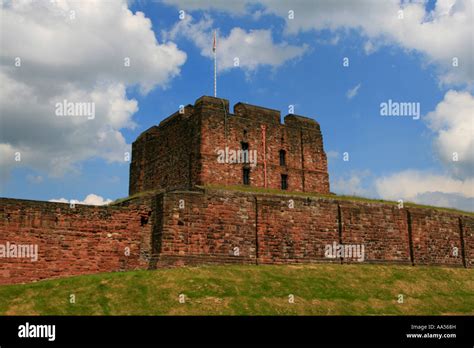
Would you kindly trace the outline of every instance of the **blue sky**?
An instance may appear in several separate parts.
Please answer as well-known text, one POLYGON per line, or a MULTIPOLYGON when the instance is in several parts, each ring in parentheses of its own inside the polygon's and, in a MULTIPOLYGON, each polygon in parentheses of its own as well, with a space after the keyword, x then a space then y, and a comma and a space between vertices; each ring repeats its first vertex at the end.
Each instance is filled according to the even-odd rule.
MULTIPOLYGON (((55 122, 39 145, 28 141, 43 128, 36 128, 29 121, 42 107, 41 102, 27 103, 25 115, 10 116, 10 110, 20 113, 26 101, 2 102, 2 155, 10 158, 14 152, 26 153, 23 161, 4 160, 1 179, 1 196, 42 200, 58 199, 83 201, 90 193, 101 197, 87 201, 94 203, 126 196, 128 192, 129 163, 119 159, 139 134, 177 110, 180 104, 193 103, 199 96, 213 94, 212 29, 218 29, 218 96, 228 99, 232 105, 240 101, 277 109, 286 115, 290 104, 295 105, 295 113, 315 118, 321 124, 328 161, 332 192, 415 202, 474 210, 473 175, 473 141, 472 2, 460 1, 450 7, 444 2, 386 3, 363 0, 347 2, 268 2, 171 1, 161 2, 138 1, 121 4, 131 11, 105 22, 117 26, 117 38, 112 27, 99 41, 105 45, 88 43, 84 29, 92 26, 95 39, 102 23, 96 18, 88 19, 85 27, 74 29, 75 22, 64 24, 76 38, 74 63, 66 64, 71 57, 42 57, 42 50, 18 48, 11 37, 14 20, 2 24, 2 78, 19 88, 4 92, 3 100, 11 100, 10 93, 26 90, 26 86, 37 87, 39 96, 53 77, 59 80, 57 86, 74 86, 69 95, 93 96, 98 93, 117 101, 114 107, 99 106, 94 126, 54 128, 59 120, 49 118, 44 123, 55 122), (380 103, 391 101, 420 103, 421 118, 380 116, 380 103), (130 73, 109 68, 128 51, 132 56, 132 66, 137 59, 143 65, 130 73), (24 75, 8 66, 18 55, 33 62, 24 75), (100 117, 119 109, 120 119, 100 117), (54 168, 58 156, 67 159, 67 165, 54 168), (241 65, 233 68, 231 59, 241 57, 241 65), (63 134, 68 134, 63 146, 55 140, 63 134), (149 48, 150 52, 142 57, 140 44, 149 48), (462 64, 452 67, 452 57, 458 57, 462 64), (97 49, 104 60, 90 58, 97 49), (104 152, 99 147, 105 142, 111 148, 104 152), (140 29, 131 29, 122 23, 132 23, 140 29), (344 57, 349 58, 349 67, 342 66, 344 57), (160 61, 148 61, 153 52, 160 61), (459 160, 453 161, 450 155, 458 152, 459 160), (44 73, 50 61, 52 74, 44 73), (185 19, 179 19, 179 10, 184 10, 185 19), (349 153, 349 161, 342 160, 344 152, 349 153), (294 10, 294 18, 289 20, 287 13, 294 10), (169 56, 158 50, 166 46, 169 56), (404 18, 396 22, 400 9, 404 18), (360 13, 367 14, 367 18, 360 19, 360 13), (134 38, 137 43, 127 47, 134 38), (82 52, 88 53, 81 62, 82 52), (41 152, 33 153, 37 145, 41 152)), ((20 16, 26 22, 52 29, 59 24, 38 18, 37 9, 4 5, 2 16, 20 16)), ((72 5, 62 9, 67 16, 74 9, 79 23, 85 11, 72 5)), ((62 92, 44 95, 45 104, 51 104, 62 92)), ((57 45, 67 50, 69 43, 58 39, 57 45)), ((52 9, 44 9, 43 18, 47 18, 52 9)), ((92 16, 106 16, 103 11, 92 16)))

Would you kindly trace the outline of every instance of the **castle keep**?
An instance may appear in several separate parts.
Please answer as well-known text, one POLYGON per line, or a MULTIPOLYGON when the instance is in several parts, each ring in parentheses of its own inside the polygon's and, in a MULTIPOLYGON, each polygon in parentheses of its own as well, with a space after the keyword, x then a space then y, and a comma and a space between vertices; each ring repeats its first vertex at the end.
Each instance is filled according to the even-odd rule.
POLYGON ((26 282, 48 278, 83 274, 209 263, 273 264, 318 262, 351 263, 357 262, 472 267, 474 263, 474 219, 472 214, 412 206, 399 207, 395 204, 351 200, 329 194, 327 164, 320 127, 316 121, 302 116, 286 115, 282 124, 279 111, 241 103, 236 104, 230 114, 228 100, 202 96, 192 105, 187 105, 171 116, 141 134, 133 144, 130 168, 130 197, 108 206, 93 206, 0 198, 0 284, 26 282), (345 254, 328 256, 327 248, 334 245, 355 246, 365 251, 363 257, 355 258, 345 254), (18 249, 22 246, 37 246, 38 257, 21 258, 4 251, 12 245, 18 249))
POLYGON ((188 105, 161 122, 159 126, 154 126, 141 134, 133 144, 130 171, 130 195, 149 190, 164 189, 191 189, 197 185, 248 185, 254 187, 281 189, 298 192, 329 193, 329 184, 326 155, 323 149, 323 142, 319 124, 312 119, 294 115, 287 115, 281 125, 279 111, 238 102, 234 107, 234 114, 229 113, 229 104, 227 100, 204 96, 198 99, 194 105, 188 105))

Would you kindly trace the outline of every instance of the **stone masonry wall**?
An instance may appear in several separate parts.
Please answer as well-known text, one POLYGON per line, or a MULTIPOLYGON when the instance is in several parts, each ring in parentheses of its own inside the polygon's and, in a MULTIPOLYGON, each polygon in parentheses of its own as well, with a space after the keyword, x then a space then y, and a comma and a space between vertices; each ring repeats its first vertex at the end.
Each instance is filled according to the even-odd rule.
POLYGON ((410 254, 410 248, 407 215, 407 209, 400 209, 395 205, 341 201, 339 205, 341 213, 342 229, 342 239, 345 244, 364 244, 365 250, 365 261, 372 262, 411 263, 410 254))
POLYGON ((153 216, 150 202, 137 202, 133 205, 106 207, 76 205, 73 209, 69 204, 1 198, 0 203, 0 245, 38 245, 38 259, 34 262, 29 258, 0 258, 0 284, 25 282, 42 279, 75 275, 148 268, 148 264, 151 253, 151 241, 153 216), (130 249, 127 257, 126 248, 130 249))
POLYGON ((137 193, 146 191, 164 189, 170 190, 179 188, 189 189, 198 183, 200 168, 199 156, 200 128, 200 115, 195 113, 192 106, 183 107, 182 113, 177 112, 161 122, 159 126, 154 126, 142 133, 132 145, 132 160, 130 166, 130 175, 129 194, 133 195, 137 193))
POLYGON ((337 206, 323 200, 306 199, 301 197, 269 196, 262 195, 256 198, 258 218, 258 241, 259 263, 290 263, 313 262, 340 262, 340 259, 325 258, 325 246, 334 242, 339 242, 339 236, 337 214, 337 206))
POLYGON ((360 261, 349 257, 327 257, 327 245, 364 245, 364 263, 391 263, 472 267, 474 263, 474 219, 471 215, 421 208, 398 209, 397 205, 342 200, 327 198, 245 192, 231 190, 208 189, 199 191, 176 191, 146 196, 108 207, 98 207, 78 205, 73 209, 67 204, 9 199, 0 199, 0 244, 38 244, 39 256, 37 261, 15 258, 0 258, 0 284, 26 282, 48 278, 135 269, 148 269, 170 266, 210 263, 272 264, 317 262, 356 263, 360 261), (126 256, 125 249, 130 247, 130 254, 126 256))
POLYGON ((254 240, 256 231, 255 226, 255 210, 252 196, 242 195, 232 192, 225 195, 212 194, 206 195, 200 192, 183 192, 164 193, 163 198, 162 233, 159 242, 161 246, 157 253, 159 257, 158 265, 176 265, 202 263, 254 263, 256 252, 254 240))
POLYGON ((474 218, 468 218, 460 217, 461 222, 462 232, 462 252, 465 256, 465 262, 464 267, 474 267, 474 218))
POLYGON ((195 185, 236 185, 243 184, 243 168, 250 169, 250 186, 265 187, 265 167, 268 188, 281 189, 281 174, 288 176, 288 190, 325 193, 329 193, 329 184, 326 155, 323 148, 323 140, 319 124, 313 120, 302 116, 288 115, 284 118, 284 124, 280 124, 280 111, 241 103, 234 105, 234 115, 229 112, 229 102, 224 99, 209 97, 201 97, 195 103, 184 108, 181 113, 177 112, 161 122, 159 126, 155 126, 142 133, 132 145, 132 161, 130 167, 130 194, 157 189, 190 189, 195 185), (251 157, 256 150, 256 158, 250 157, 251 163, 234 162, 218 163, 218 150, 241 151, 243 142, 248 144, 251 157), (280 165, 279 150, 285 151, 285 165, 280 165))
MULTIPOLYGON (((471 226, 472 220, 460 217, 452 214, 426 209, 419 209, 415 210, 410 210, 412 225, 412 231, 414 258, 417 264, 448 265, 454 265, 463 266, 463 261, 461 255, 463 251, 461 235, 461 229, 460 222, 471 226), (459 256, 455 256, 455 251, 456 249, 459 256)), ((471 247, 472 238, 466 244, 471 247)), ((464 238, 465 243, 468 238, 464 238)))
POLYGON ((159 264, 226 263, 249 263, 360 262, 352 258, 327 258, 324 249, 334 243, 346 245, 364 245, 364 262, 375 263, 424 264, 473 267, 473 232, 474 220, 472 216, 414 207, 399 209, 395 204, 371 203, 322 198, 240 192, 208 189, 202 192, 176 192, 165 195, 162 242, 162 247, 159 251, 159 264), (235 247, 239 248, 239 255, 234 255, 235 247), (186 207, 179 209, 179 201, 186 207), (459 221, 462 221, 462 237, 459 221))
POLYGON ((208 184, 225 185, 238 185, 243 183, 243 167, 250 169, 250 186, 259 187, 265 187, 265 170, 264 159, 266 159, 266 170, 267 188, 281 189, 281 174, 288 175, 288 191, 329 193, 329 183, 327 171, 327 160, 323 147, 322 136, 319 124, 314 120, 299 116, 289 115, 285 117, 284 124, 280 124, 280 111, 241 103, 234 105, 234 114, 224 113, 224 108, 219 106, 220 99, 206 98, 206 107, 202 111, 201 155, 202 167, 201 182, 208 184), (217 151, 227 149, 237 151, 241 149, 242 142, 248 143, 250 152, 256 151, 256 165, 239 163, 218 163, 217 158, 217 151), (281 166, 279 155, 280 150, 286 151, 286 164, 281 166))

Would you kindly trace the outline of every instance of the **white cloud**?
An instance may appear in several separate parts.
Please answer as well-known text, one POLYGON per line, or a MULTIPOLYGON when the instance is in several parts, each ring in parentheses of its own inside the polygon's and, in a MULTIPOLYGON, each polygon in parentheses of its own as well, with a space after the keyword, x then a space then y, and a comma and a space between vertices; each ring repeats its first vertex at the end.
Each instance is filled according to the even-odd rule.
POLYGON ((468 211, 474 212, 474 198, 467 198, 459 195, 437 192, 428 192, 426 193, 421 193, 417 195, 414 201, 417 203, 422 204, 443 207, 451 207, 463 210, 468 211))
POLYGON ((377 50, 378 47, 371 41, 369 39, 364 45, 364 50, 367 55, 369 55, 373 53, 377 50))
MULTIPOLYGON (((253 71, 262 66, 266 66, 277 67, 288 61, 302 56, 308 48, 308 45, 298 46, 290 45, 286 42, 276 43, 273 40, 271 30, 245 30, 236 26, 230 32, 228 36, 217 36, 217 44, 218 70, 223 71, 237 67, 235 64, 238 58, 238 67, 247 71, 253 71)), ((182 36, 187 38, 195 43, 197 47, 201 49, 201 54, 206 57, 213 58, 212 48, 213 36, 212 30, 213 22, 208 16, 198 22, 194 22, 192 17, 188 15, 174 26, 169 33, 163 32, 165 38, 174 39, 182 36)))
POLYGON ((474 211, 474 122, 473 114, 474 106, 474 98, 469 92, 458 92, 451 90, 446 93, 443 100, 436 106, 435 110, 427 114, 424 120, 435 134, 434 147, 439 158, 446 168, 446 174, 437 174, 429 171, 407 170, 376 179, 375 185, 377 192, 382 198, 395 200, 402 199, 424 204, 453 207, 465 210, 474 211), (458 153, 458 161, 453 161, 453 152, 458 153))
POLYGON ((361 83, 359 83, 359 84, 355 86, 347 91, 346 96, 349 100, 353 98, 357 95, 359 90, 361 86, 361 83))
POLYGON ((375 187, 380 197, 391 200, 397 200, 401 199, 418 203, 443 206, 450 206, 465 209, 474 210, 474 179, 470 178, 463 180, 456 179, 446 175, 434 174, 426 171, 412 170, 407 170, 380 178, 375 181, 375 187))
POLYGON ((382 44, 396 44, 409 51, 416 50, 424 54, 428 62, 436 64, 439 68, 441 82, 452 84, 466 83, 472 84, 474 80, 474 61, 472 57, 472 24, 474 20, 472 1, 468 0, 438 0, 435 9, 432 13, 425 10, 425 1, 419 1, 401 4, 398 0, 381 1, 377 0, 360 0, 355 2, 341 1, 324 1, 320 2, 300 1, 290 5, 270 1, 266 1, 268 13, 274 13, 286 18, 288 32, 293 33, 300 31, 329 29, 334 31, 339 30, 354 29, 359 30, 368 40, 364 48, 367 53, 373 52, 374 48, 382 44), (287 19, 288 6, 295 10, 295 20, 287 19), (456 56, 459 60, 459 67, 453 67, 451 61, 456 56), (399 18, 402 14, 403 19, 399 18))
POLYGON ((431 130, 435 132, 436 136, 434 141, 434 145, 439 157, 448 169, 455 175, 459 177, 474 177, 474 97, 467 92, 458 92, 451 90, 446 93, 443 100, 436 106, 435 110, 427 114, 425 120, 428 124, 431 130), (455 152, 457 155, 457 161, 453 161, 454 156, 455 152))
POLYGON ((415 50, 424 54, 428 63, 433 63, 439 68, 440 82, 448 84, 474 84, 473 38, 472 34, 474 18, 473 4, 472 0, 438 0, 433 11, 429 12, 425 9, 426 1, 374 0, 342 1, 320 0, 322 1, 252 0, 239 2, 238 9, 228 5, 234 1, 217 2, 210 6, 210 1, 195 0, 189 10, 204 9, 202 10, 216 9, 238 15, 250 13, 251 5, 260 4, 264 8, 259 11, 260 15, 276 15, 286 20, 286 33, 295 34, 301 31, 318 31, 327 29, 336 32, 359 31, 367 40, 363 48, 366 53, 370 54, 378 47, 384 44, 395 44, 408 51, 415 50), (459 66, 453 67, 453 58, 458 58, 459 66), (294 19, 290 19, 287 13, 294 10, 294 19))
POLYGON ((467 92, 458 92, 451 90, 446 93, 443 100, 437 105, 434 111, 428 113, 424 119, 431 130, 435 132, 434 147, 439 158, 446 168, 446 174, 438 174, 427 171, 415 170, 407 170, 379 178, 375 182, 375 186, 378 193, 381 198, 395 200, 402 199, 424 204, 455 207, 460 209, 474 211, 474 120, 473 116, 474 104, 474 97, 467 92), (456 151, 458 160, 453 162, 453 155, 456 151))
POLYGON ((389 199, 411 199, 422 193, 431 192, 438 192, 452 194, 456 194, 468 198, 474 198, 474 179, 472 178, 461 180, 444 175, 434 174, 429 172, 414 170, 407 170, 377 179, 376 182, 376 188, 381 197, 389 199))
POLYGON ((52 202, 67 203, 71 203, 89 205, 105 205, 110 203, 113 201, 110 199, 105 199, 102 197, 98 195, 94 194, 90 194, 86 196, 86 197, 83 201, 75 200, 77 199, 69 200, 68 200, 64 198, 55 199, 51 199, 48 201, 52 202))
POLYGON ((402 200, 406 202, 412 202, 420 204, 443 207, 450 207, 468 211, 474 211, 474 178, 462 180, 452 178, 449 175, 437 174, 427 171, 419 170, 406 170, 400 172, 376 178, 368 171, 353 171, 336 179, 331 181, 331 190, 337 194, 361 196, 372 198, 377 198, 394 201, 402 200))
POLYGON ((3 181, 12 167, 25 166, 46 171, 53 176, 61 176, 69 172, 78 171, 78 162, 95 157, 102 158, 110 162, 124 162, 124 152, 131 150, 120 130, 135 127, 132 116, 138 109, 137 101, 127 97, 126 91, 128 87, 138 86, 142 93, 146 93, 156 86, 166 87, 170 80, 180 72, 180 66, 186 61, 186 54, 178 49, 173 42, 158 43, 151 27, 151 21, 140 12, 133 13, 127 9, 127 1, 72 1, 63 0, 37 2, 23 1, 5 2, 1 4, 1 24, 2 37, 0 55, 0 98, 1 126, 0 149, 3 181), (95 106, 95 118, 75 117, 56 117, 55 104, 64 100, 75 102, 93 102, 95 106), (14 161, 15 152, 21 153, 21 161, 14 161), (21 60, 21 67, 14 66, 17 57, 21 60), (125 66, 126 59, 130 59, 130 67, 125 66))
POLYGON ((371 175, 370 171, 366 170, 367 171, 352 171, 346 175, 336 178, 331 184, 331 191, 337 194, 345 195, 349 195, 369 197, 373 197, 374 193, 372 189, 367 182, 371 175))
POLYGON ((329 29, 335 31, 351 29, 359 30, 368 40, 364 48, 368 54, 381 44, 396 44, 407 50, 416 50, 424 54, 429 62, 437 64, 440 70, 440 78, 442 82, 450 84, 474 83, 474 60, 472 56, 472 46, 473 42, 472 25, 474 20, 472 0, 437 0, 435 10, 428 13, 425 8, 425 1, 403 2, 392 0, 327 1, 300 1, 292 2, 264 0, 266 7, 266 12, 278 15, 286 19, 288 33, 296 33, 301 31, 329 29), (288 11, 290 7, 295 13, 295 20, 288 19, 288 11), (452 58, 456 56, 459 60, 459 67, 452 67, 452 58))

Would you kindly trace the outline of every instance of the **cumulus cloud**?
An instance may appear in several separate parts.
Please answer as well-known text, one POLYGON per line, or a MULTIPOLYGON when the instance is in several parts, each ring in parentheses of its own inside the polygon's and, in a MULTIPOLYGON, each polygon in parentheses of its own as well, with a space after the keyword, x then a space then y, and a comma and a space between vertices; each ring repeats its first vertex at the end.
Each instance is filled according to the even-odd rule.
MULTIPOLYGON (((286 32, 291 35, 303 31, 311 31, 332 30, 336 35, 351 30, 358 30, 367 40, 362 48, 369 54, 382 45, 390 45, 395 44, 409 51, 415 50, 425 55, 426 61, 435 64, 439 70, 440 82, 448 84, 474 84, 474 69, 472 27, 474 19, 473 2, 469 0, 437 0, 433 11, 427 11, 425 7, 427 1, 373 0, 343 1, 322 0, 318 1, 301 0, 297 1, 277 0, 251 0, 240 2, 237 9, 227 4, 234 2, 217 2, 212 6, 206 0, 195 0, 189 10, 216 9, 238 15, 250 12, 255 3, 264 8, 258 11, 260 15, 277 15, 286 21, 286 32), (290 18, 289 11, 293 11, 294 18, 290 18)), ((179 6, 185 6, 184 1, 178 1, 179 6)))
POLYGON ((124 153, 131 150, 120 130, 134 127, 133 115, 138 109, 137 101, 127 97, 127 89, 136 86, 144 95, 157 86, 166 87, 170 80, 180 72, 180 66, 186 61, 186 54, 178 49, 173 42, 158 43, 151 27, 151 21, 141 12, 132 13, 127 7, 126 1, 25 1, 1 2, 1 29, 2 35, 0 55, 0 110, 1 114, 0 161, 3 180, 11 168, 18 166, 27 166, 48 172, 51 176, 61 176, 78 170, 77 163, 90 158, 101 158, 111 162, 124 162, 124 153), (89 103, 95 107, 95 117, 57 117, 56 105, 65 101, 76 103, 89 103))
POLYGON ((473 121, 474 97, 469 93, 450 90, 445 95, 442 101, 436 106, 435 110, 427 114, 424 119, 430 129, 435 133, 434 146, 437 155, 447 172, 443 174, 436 174, 429 171, 407 170, 379 178, 375 182, 376 190, 381 197, 395 200, 402 199, 424 204, 455 207, 460 209, 474 211, 474 126, 473 121))
POLYGON ((425 192, 417 195, 414 200, 416 203, 435 206, 442 207, 452 207, 466 211, 474 212, 474 198, 469 198, 465 197, 455 194, 444 193, 438 192, 425 192))
POLYGON ((337 194, 370 197, 374 197, 374 193, 373 189, 368 182, 370 181, 371 175, 370 171, 367 170, 363 171, 354 170, 347 174, 337 178, 331 183, 331 191, 337 194))
POLYGON ((425 120, 430 128, 435 134, 434 146, 439 157, 444 164, 455 175, 462 178, 474 176, 474 98, 469 92, 459 92, 451 90, 446 93, 443 100, 436 106, 435 110, 427 114, 425 120))
POLYGON ((88 194, 83 201, 77 200, 76 199, 68 200, 64 198, 53 199, 49 200, 50 202, 67 203, 71 203, 89 205, 105 205, 110 203, 113 201, 110 199, 105 199, 102 197, 98 195, 94 194, 88 194))
POLYGON ((401 199, 407 202, 443 207, 451 207, 467 211, 474 211, 474 179, 472 178, 462 180, 454 178, 446 174, 437 174, 429 171, 419 170, 407 170, 378 177, 375 176, 368 171, 352 171, 331 181, 331 190, 337 194, 348 195, 352 195, 396 201, 401 199))
POLYGON ((444 175, 434 174, 426 171, 412 170, 407 170, 379 178, 375 182, 375 184, 378 194, 385 199, 396 200, 401 199, 418 203, 433 205, 456 207, 462 209, 474 210, 474 178, 470 178, 462 180, 453 178, 448 175, 444 175))
MULTIPOLYGON (((239 67, 247 71, 253 71, 262 66, 266 66, 277 67, 288 61, 302 56, 308 49, 308 45, 298 46, 291 45, 286 42, 275 43, 272 36, 271 30, 245 30, 236 26, 230 32, 228 36, 222 36, 218 35, 217 41, 218 71, 224 71, 233 68, 239 67)), ((189 14, 184 19, 179 21, 168 33, 164 32, 164 37, 174 40, 180 37, 184 37, 194 42, 201 51, 202 56, 213 58, 212 45, 213 35, 212 30, 213 22, 209 17, 205 17, 196 23, 189 14)))
POLYGON ((347 99, 349 99, 349 100, 353 98, 357 95, 359 90, 361 86, 361 83, 359 83, 359 84, 348 90, 346 94, 347 99))
POLYGON ((377 190, 382 197, 390 199, 398 199, 402 198, 411 199, 422 193, 429 192, 438 192, 452 194, 457 194, 464 197, 470 198, 474 198, 474 179, 458 180, 445 175, 433 174, 428 172, 413 170, 407 170, 377 179, 376 184, 377 190))
POLYGON ((376 0, 363 0, 351 2, 341 1, 299 1, 289 4, 281 1, 276 3, 266 0, 267 12, 277 14, 285 18, 288 32, 295 33, 300 31, 329 29, 335 31, 349 29, 359 30, 368 40, 364 48, 367 53, 373 52, 374 48, 382 44, 396 44, 409 51, 416 50, 424 54, 429 63, 435 63, 439 70, 441 82, 449 84, 472 84, 474 80, 474 61, 472 57, 472 23, 474 19, 472 1, 468 0, 438 0, 433 11, 427 13, 424 1, 409 2, 401 2, 397 0, 380 1, 376 0), (295 20, 288 19, 288 10, 290 6, 295 12, 295 20), (457 58, 459 66, 453 66, 453 58, 457 58))

